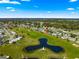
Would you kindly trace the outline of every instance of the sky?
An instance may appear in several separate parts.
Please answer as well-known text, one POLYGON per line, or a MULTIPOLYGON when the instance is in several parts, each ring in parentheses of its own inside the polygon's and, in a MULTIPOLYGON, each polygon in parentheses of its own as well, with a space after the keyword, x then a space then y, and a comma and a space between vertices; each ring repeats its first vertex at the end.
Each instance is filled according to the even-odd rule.
POLYGON ((79 18, 79 0, 0 0, 0 18, 79 18))

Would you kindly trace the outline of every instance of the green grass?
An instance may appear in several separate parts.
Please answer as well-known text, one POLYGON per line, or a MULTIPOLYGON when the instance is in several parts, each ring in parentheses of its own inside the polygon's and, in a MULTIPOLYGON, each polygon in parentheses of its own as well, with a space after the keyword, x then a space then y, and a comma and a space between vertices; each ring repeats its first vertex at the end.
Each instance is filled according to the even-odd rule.
POLYGON ((63 57, 64 55, 68 57, 67 59, 73 59, 77 57, 79 58, 79 48, 74 47, 72 44, 72 43, 65 41, 67 40, 62 40, 62 39, 51 36, 46 34, 34 31, 30 29, 22 28, 13 28, 12 30, 16 32, 18 33, 16 34, 23 36, 23 38, 19 41, 15 42, 17 43, 11 44, 6 44, 2 46, 0 46, 0 54, 9 55, 14 59, 21 59, 22 56, 30 57, 34 57, 34 56, 39 58, 42 59, 48 59, 50 57, 63 57), (53 52, 48 49, 47 49, 44 51, 42 51, 38 50, 32 53, 28 53, 23 50, 26 46, 39 44, 38 39, 42 37, 44 37, 48 39, 48 43, 52 45, 62 46, 65 50, 65 52, 63 53, 59 53, 57 54, 53 52))

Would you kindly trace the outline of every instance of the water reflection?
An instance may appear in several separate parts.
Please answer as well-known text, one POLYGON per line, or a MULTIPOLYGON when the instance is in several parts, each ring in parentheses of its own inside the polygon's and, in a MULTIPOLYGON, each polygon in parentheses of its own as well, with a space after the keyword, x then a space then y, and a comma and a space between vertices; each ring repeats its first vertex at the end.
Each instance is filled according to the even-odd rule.
POLYGON ((26 47, 25 50, 29 52, 34 51, 36 50, 44 47, 44 48, 48 48, 49 49, 56 53, 63 52, 65 50, 63 48, 59 46, 50 45, 46 42, 48 41, 47 38, 40 38, 39 40, 40 44, 39 45, 31 46, 26 47))

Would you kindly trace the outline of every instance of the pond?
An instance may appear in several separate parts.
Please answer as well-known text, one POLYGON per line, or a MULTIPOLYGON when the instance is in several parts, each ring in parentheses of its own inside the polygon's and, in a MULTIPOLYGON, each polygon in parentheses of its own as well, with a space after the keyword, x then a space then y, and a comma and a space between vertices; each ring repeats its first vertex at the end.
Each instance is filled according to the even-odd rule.
POLYGON ((40 49, 44 47, 45 48, 47 48, 56 53, 63 52, 64 50, 65 49, 60 46, 49 45, 47 42, 48 41, 47 38, 40 38, 39 41, 40 44, 39 45, 31 46, 26 47, 25 50, 29 52, 34 51, 38 49, 40 49))

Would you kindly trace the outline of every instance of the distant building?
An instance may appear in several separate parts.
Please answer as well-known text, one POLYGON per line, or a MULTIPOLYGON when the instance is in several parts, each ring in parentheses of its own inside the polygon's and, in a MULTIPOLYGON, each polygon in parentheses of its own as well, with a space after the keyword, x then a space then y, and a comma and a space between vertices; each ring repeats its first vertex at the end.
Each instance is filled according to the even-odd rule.
POLYGON ((17 38, 9 40, 9 43, 12 43, 17 41, 21 39, 23 37, 17 37, 17 38))
POLYGON ((0 56, 0 59, 8 59, 10 57, 8 56, 0 56))
POLYGON ((0 39, 0 45, 4 44, 3 43, 2 39, 1 41, 0 39))

